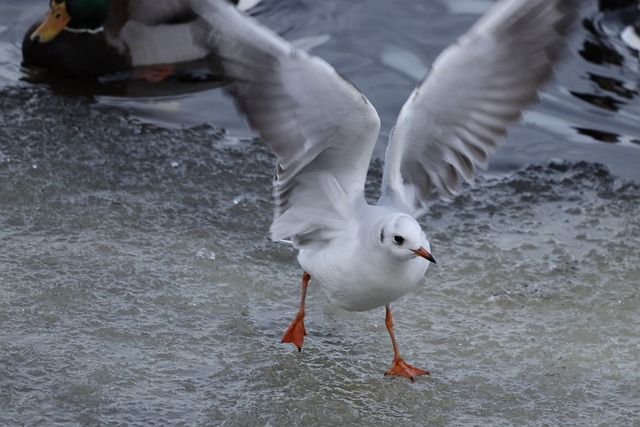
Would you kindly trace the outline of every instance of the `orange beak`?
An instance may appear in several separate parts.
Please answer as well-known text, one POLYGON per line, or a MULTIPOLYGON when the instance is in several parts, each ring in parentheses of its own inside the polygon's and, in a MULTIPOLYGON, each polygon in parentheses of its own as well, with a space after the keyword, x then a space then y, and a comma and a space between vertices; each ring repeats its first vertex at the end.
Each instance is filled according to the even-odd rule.
POLYGON ((417 256, 421 257, 435 264, 436 264, 436 262, 432 255, 423 247, 422 246, 417 250, 413 251, 416 255, 417 256))
POLYGON ((71 18, 67 12, 65 2, 57 3, 52 0, 49 13, 39 27, 31 34, 30 39, 35 42, 41 43, 45 43, 50 41, 58 35, 66 26, 71 19, 71 18))

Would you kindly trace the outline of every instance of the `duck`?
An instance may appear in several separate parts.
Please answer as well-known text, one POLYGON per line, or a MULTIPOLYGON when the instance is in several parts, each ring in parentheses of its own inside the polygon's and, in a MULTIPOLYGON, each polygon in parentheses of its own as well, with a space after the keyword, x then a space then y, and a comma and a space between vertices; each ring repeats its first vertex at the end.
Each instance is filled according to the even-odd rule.
MULTIPOLYGON (((134 76, 153 82, 161 81, 172 75, 176 69, 175 65, 204 59, 211 52, 194 39, 192 30, 197 24, 199 17, 191 8, 191 3, 187 0, 50 0, 49 10, 44 19, 33 24, 25 34, 22 45, 23 67, 44 69, 51 74, 76 79, 95 79, 125 71, 136 70, 134 76)), ((255 6, 257 0, 228 0, 242 10, 255 6)))

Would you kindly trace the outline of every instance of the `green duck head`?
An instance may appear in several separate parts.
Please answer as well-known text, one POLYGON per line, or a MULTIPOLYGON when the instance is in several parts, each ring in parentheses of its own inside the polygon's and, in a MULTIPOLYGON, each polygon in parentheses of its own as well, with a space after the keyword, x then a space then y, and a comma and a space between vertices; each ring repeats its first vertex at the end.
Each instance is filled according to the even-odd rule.
POLYGON ((109 0, 51 0, 49 13, 45 18, 41 25, 32 33, 30 37, 33 42, 45 43, 55 38, 63 29, 67 28, 79 30, 94 30, 100 28, 103 24, 107 16, 109 0))

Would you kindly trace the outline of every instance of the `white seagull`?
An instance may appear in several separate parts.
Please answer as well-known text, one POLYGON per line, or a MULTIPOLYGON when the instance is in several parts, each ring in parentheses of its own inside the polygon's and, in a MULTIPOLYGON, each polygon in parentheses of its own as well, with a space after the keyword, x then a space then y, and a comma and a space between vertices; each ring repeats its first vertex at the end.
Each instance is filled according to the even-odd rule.
POLYGON ((200 35, 221 60, 237 105, 278 161, 274 182, 275 214, 270 231, 274 241, 288 240, 299 250, 298 261, 303 269, 302 298, 298 312, 281 340, 302 347, 304 339, 305 295, 310 278, 315 279, 331 302, 346 310, 365 311, 384 306, 394 354, 392 367, 385 373, 410 378, 429 373, 402 360, 394 335, 390 304, 416 287, 433 259, 428 239, 416 219, 423 214, 433 187, 445 197, 453 196, 461 180, 471 181, 477 166, 486 168, 489 154, 510 125, 520 117, 524 108, 537 99, 537 90, 553 73, 553 66, 565 48, 567 35, 576 20, 578 0, 499 0, 466 34, 440 54, 423 80, 419 83, 401 110, 387 147, 379 204, 371 206, 364 200, 365 179, 380 127, 380 118, 366 97, 324 60, 304 52, 222 0, 192 0, 194 9, 205 22, 200 35))

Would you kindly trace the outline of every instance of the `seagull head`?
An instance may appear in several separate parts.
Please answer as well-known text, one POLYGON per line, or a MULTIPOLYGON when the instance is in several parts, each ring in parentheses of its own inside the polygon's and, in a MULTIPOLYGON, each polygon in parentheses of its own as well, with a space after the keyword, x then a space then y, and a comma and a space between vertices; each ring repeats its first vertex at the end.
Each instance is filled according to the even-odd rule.
POLYGON ((381 222, 379 238, 380 244, 395 257, 402 260, 407 260, 419 257, 423 258, 435 264, 435 260, 431 254, 429 242, 417 221, 412 216, 402 213, 395 213, 386 216, 381 222))

